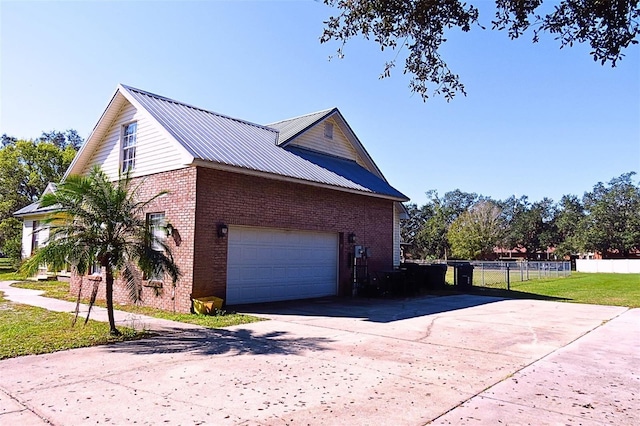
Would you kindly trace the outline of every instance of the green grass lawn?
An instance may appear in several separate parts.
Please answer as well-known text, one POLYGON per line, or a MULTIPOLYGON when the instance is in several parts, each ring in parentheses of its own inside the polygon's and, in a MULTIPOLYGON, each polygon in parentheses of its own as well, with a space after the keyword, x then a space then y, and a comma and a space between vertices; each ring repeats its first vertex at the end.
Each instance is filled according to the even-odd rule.
MULTIPOLYGON (((631 274, 579 273, 573 272, 571 276, 562 278, 544 279, 513 283, 510 291, 503 288, 497 288, 474 286, 469 292, 474 294, 512 298, 523 298, 604 305, 621 306, 636 308, 640 307, 640 274, 631 274)), ((451 290, 456 288, 450 285, 451 290)))
POLYGON ((54 312, 45 309, 14 303, 4 299, 4 295, 0 291, 0 360, 18 356, 48 353, 63 350, 137 339, 147 336, 147 332, 121 327, 122 336, 115 337, 110 335, 108 324, 90 320, 85 326, 82 320, 72 327, 73 315, 68 313, 54 312))
POLYGON ((562 299, 570 302, 620 306, 636 308, 640 307, 640 274, 587 273, 581 273, 573 272, 571 276, 563 278, 544 279, 512 283, 511 289, 520 292, 562 299))
MULTIPOLYGON (((202 315, 175 313, 152 308, 133 305, 116 305, 115 309, 132 313, 140 314, 169 320, 193 324, 211 328, 219 328, 242 324, 245 324, 264 320, 262 318, 230 312, 222 311, 217 315, 202 315)), ((16 287, 45 291, 43 296, 76 302, 76 298, 69 293, 69 284, 57 281, 43 281, 39 282, 23 282, 12 284, 16 287)), ((96 306, 106 307, 104 301, 97 301, 96 306)), ((87 299, 82 303, 88 303, 87 299)))
MULTIPOLYGON (((108 324, 91 320, 84 326, 84 318, 79 318, 75 326, 72 326, 73 314, 49 311, 45 309, 16 303, 6 300, 0 290, 0 360, 17 356, 43 354, 63 350, 144 338, 151 335, 143 330, 136 330, 119 326, 122 336, 116 337, 110 335, 108 324)), ((217 328, 259 321, 263 319, 252 316, 223 312, 219 315, 211 316, 172 313, 145 307, 128 305, 116 307, 117 309, 166 319, 199 325, 211 328, 217 328)), ((44 296, 75 302, 76 298, 69 294, 68 283, 53 281, 43 281, 41 282, 20 282, 12 285, 18 287, 45 291, 44 296)), ((19 281, 25 278, 14 272, 2 272, 0 276, 1 281, 19 281)), ((104 302, 98 302, 96 306, 104 306, 104 302)))

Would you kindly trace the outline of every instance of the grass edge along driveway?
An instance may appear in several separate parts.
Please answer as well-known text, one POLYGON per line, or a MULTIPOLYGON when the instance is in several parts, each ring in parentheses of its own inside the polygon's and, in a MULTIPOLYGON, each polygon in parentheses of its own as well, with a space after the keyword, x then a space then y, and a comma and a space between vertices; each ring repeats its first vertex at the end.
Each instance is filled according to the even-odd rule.
MULTIPOLYGON (((83 316, 78 317, 77 323, 73 326, 73 313, 54 312, 41 308, 13 302, 4 298, 4 294, 0 290, 0 360, 18 356, 43 354, 69 349, 115 343, 130 340, 136 340, 152 335, 148 331, 122 327, 122 337, 110 336, 108 324, 90 319, 85 326, 83 316)), ((246 315, 222 312, 218 315, 211 316, 173 313, 145 307, 126 305, 115 309, 171 320, 190 323, 210 328, 219 328, 259 321, 264 319, 246 315)), ((75 302, 76 298, 68 293, 68 283, 53 281, 36 282, 20 281, 23 278, 14 273, 2 273, 0 277, 2 281, 19 281, 11 285, 17 287, 44 291, 43 296, 75 302)), ((96 302, 97 307, 105 304, 96 302)))
POLYGON ((99 345, 138 339, 148 336, 146 331, 122 327, 122 336, 110 336, 108 323, 91 320, 85 325, 83 318, 78 318, 76 325, 72 326, 73 314, 61 312, 55 312, 40 308, 8 301, 0 290, 0 360, 20 356, 41 354, 76 348, 99 345))

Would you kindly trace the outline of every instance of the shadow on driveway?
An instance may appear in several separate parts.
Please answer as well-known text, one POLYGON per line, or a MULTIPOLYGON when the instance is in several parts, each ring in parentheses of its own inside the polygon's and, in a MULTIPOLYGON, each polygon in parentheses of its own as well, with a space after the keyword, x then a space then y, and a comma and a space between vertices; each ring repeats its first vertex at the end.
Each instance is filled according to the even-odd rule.
POLYGON ((110 352, 117 353, 125 352, 134 354, 143 355, 166 353, 184 353, 189 352, 199 355, 221 355, 225 354, 236 355, 244 354, 255 355, 294 355, 308 350, 315 351, 322 351, 328 349, 327 345, 333 342, 333 340, 319 337, 311 338, 289 337, 287 332, 277 331, 262 334, 246 329, 218 329, 186 330, 176 329, 175 332, 169 332, 158 334, 146 339, 121 343, 108 347, 110 352))
POLYGON ((468 308, 496 302, 512 298, 525 298, 541 300, 560 301, 564 299, 504 290, 491 293, 465 294, 458 293, 453 295, 439 296, 428 295, 405 298, 343 298, 335 297, 307 300, 233 306, 228 309, 256 316, 265 315, 284 315, 333 317, 346 318, 357 318, 378 323, 385 323, 468 308))

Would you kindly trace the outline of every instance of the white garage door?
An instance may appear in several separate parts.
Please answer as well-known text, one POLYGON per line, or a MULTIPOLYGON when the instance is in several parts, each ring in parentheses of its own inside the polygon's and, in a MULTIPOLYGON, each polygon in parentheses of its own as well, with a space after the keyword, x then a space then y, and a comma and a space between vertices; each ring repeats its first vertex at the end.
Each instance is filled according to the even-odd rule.
POLYGON ((338 238, 337 234, 230 226, 228 236, 227 304, 250 303, 318 297, 336 294, 337 286, 338 238))

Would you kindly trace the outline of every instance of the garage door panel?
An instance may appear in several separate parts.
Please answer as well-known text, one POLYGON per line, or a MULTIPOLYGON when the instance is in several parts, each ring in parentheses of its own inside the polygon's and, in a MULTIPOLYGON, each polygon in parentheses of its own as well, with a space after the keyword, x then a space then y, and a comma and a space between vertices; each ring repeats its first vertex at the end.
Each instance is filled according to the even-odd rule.
POLYGON ((227 286, 227 303, 233 304, 295 299, 335 295, 337 287, 337 234, 299 231, 292 231, 244 227, 230 227, 228 236, 229 240, 227 286))

